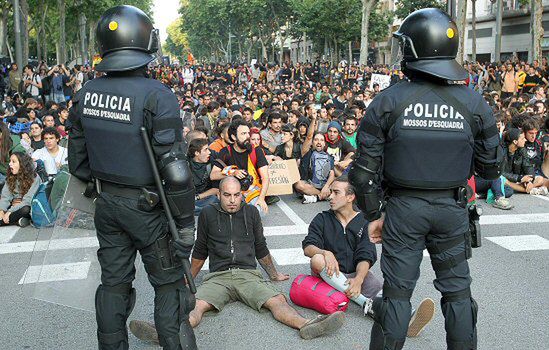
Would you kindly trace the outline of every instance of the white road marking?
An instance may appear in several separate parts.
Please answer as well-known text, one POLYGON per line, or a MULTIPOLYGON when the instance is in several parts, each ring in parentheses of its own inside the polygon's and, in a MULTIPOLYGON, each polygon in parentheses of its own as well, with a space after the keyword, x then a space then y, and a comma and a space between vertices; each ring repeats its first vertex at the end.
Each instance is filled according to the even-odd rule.
POLYGON ((68 249, 91 248, 95 248, 100 247, 96 236, 92 237, 62 239, 44 240, 19 242, 0 244, 0 255, 4 254, 23 253, 31 252, 59 250, 68 249))
POLYGON ((288 217, 294 224, 299 225, 307 225, 305 221, 286 203, 281 199, 276 204, 288 217))
POLYGON ((547 201, 549 201, 549 196, 543 195, 534 195, 534 197, 547 201))
POLYGON ((5 226, 0 228, 0 244, 9 242, 15 235, 18 230, 19 230, 19 226, 5 226))
POLYGON ((42 283, 69 280, 86 279, 92 262, 79 262, 77 263, 70 263, 34 266, 29 266, 25 272, 19 283, 20 284, 42 283))
POLYGON ((305 224, 298 224, 300 225, 278 226, 264 227, 264 236, 268 237, 271 236, 298 235, 305 235, 308 233, 308 229, 309 225, 305 224))
POLYGON ((508 250, 513 252, 518 251, 545 250, 549 250, 549 240, 546 239, 537 235, 518 235, 514 236, 509 236, 487 237, 485 238, 508 250))
POLYGON ((507 224, 530 223, 538 223, 549 222, 549 213, 536 213, 534 214, 520 214, 498 215, 484 215, 480 217, 480 225, 492 225, 507 224))

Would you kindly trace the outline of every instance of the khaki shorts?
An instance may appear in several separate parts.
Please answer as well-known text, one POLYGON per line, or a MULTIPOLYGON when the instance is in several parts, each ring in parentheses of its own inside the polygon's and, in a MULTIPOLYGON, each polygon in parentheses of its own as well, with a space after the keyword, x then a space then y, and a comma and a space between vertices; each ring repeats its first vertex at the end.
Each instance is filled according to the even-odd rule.
POLYGON ((237 269, 210 273, 205 276, 201 285, 197 288, 196 299, 204 301, 212 305, 220 312, 226 304, 236 301, 240 301, 254 309, 260 311, 262 307, 269 299, 282 293, 269 281, 264 279, 260 271, 256 270, 237 269))

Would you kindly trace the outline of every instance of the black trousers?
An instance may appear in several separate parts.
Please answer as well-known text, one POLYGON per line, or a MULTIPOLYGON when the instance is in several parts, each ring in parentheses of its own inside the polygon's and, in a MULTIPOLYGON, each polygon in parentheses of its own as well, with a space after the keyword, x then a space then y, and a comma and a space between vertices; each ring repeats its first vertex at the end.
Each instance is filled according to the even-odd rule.
POLYGON ((188 320, 188 315, 194 306, 194 297, 190 293, 184 283, 184 273, 182 267, 176 267, 169 269, 162 269, 157 251, 151 246, 168 235, 167 221, 162 210, 148 212, 137 209, 137 199, 129 199, 116 196, 103 192, 96 202, 95 224, 100 247, 97 253, 101 269, 101 284, 96 291, 96 315, 97 319, 99 350, 128 350, 128 339, 126 322, 135 302, 135 291, 131 286, 136 271, 134 262, 139 249, 150 283, 155 289, 154 314, 155 322, 161 345, 166 349, 196 348, 193 332, 188 320), (180 326, 184 333, 189 334, 193 344, 179 344, 180 326))
POLYGON ((410 298, 420 275, 420 266, 425 248, 429 249, 432 265, 437 275, 433 285, 442 294, 441 307, 445 320, 446 337, 448 349, 476 349, 476 320, 477 306, 470 293, 471 278, 466 256, 466 243, 468 228, 467 210, 457 205, 454 198, 426 199, 402 196, 389 198, 387 205, 382 235, 382 245, 381 268, 384 279, 383 298, 374 302, 375 322, 372 331, 370 350, 401 349, 404 344, 411 315, 410 298))
POLYGON ((8 224, 4 223, 4 221, 0 219, 0 226, 12 225, 17 224, 20 218, 25 217, 30 219, 31 217, 30 213, 31 209, 30 206, 23 206, 17 210, 12 212, 9 217, 9 222, 8 224))

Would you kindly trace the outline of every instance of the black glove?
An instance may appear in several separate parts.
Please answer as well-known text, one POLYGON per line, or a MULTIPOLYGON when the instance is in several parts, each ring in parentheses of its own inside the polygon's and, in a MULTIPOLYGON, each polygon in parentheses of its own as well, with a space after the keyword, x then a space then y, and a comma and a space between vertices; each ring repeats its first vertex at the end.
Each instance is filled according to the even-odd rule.
POLYGON ((188 227, 186 228, 178 228, 178 234, 179 238, 174 241, 173 240, 173 244, 175 251, 176 256, 182 259, 189 259, 194 243, 194 227, 188 227))

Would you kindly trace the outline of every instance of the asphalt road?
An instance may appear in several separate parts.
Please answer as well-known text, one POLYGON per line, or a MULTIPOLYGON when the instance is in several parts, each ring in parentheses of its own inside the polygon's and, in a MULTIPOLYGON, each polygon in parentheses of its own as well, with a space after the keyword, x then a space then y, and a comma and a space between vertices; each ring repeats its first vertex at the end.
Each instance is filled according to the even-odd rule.
MULTIPOLYGON (((549 342, 549 274, 548 270, 549 246, 549 197, 533 197, 526 195, 514 195, 512 200, 516 207, 511 211, 501 211, 484 204, 483 247, 474 251, 474 257, 469 261, 473 277, 472 292, 480 307, 478 326, 479 349, 546 349, 549 342)), ((95 317, 93 313, 34 299, 44 282, 37 282, 30 272, 24 277, 28 265, 40 265, 45 256, 44 252, 31 253, 36 238, 39 242, 49 238, 45 233, 29 227, 22 229, 0 227, 0 349, 97 349, 95 317)), ((301 339, 296 331, 276 322, 268 312, 259 313, 236 302, 224 308, 223 313, 208 315, 195 330, 200 349, 368 349, 372 319, 363 317, 356 304, 348 308, 346 323, 340 332, 331 336, 307 341, 301 339)), ((290 280, 276 285, 288 295, 291 282, 296 275, 308 272, 308 265, 299 252, 307 225, 318 211, 329 209, 327 203, 303 205, 293 196, 283 196, 283 203, 269 207, 271 211, 263 223, 270 235, 267 241, 281 271, 290 274, 290 280)), ((432 283, 434 276, 428 257, 422 263, 422 273, 411 301, 415 305, 424 297, 432 297, 437 303, 436 317, 418 338, 408 339, 404 349, 445 349, 444 321, 438 302, 440 298, 432 283)), ((138 264, 137 276, 134 286, 138 289, 137 304, 130 318, 153 320, 153 289, 148 283, 142 265, 138 264)), ((66 272, 74 278, 88 281, 87 290, 80 291, 83 300, 90 299, 94 292, 98 268, 91 263, 82 270, 56 272, 52 278, 63 279, 66 272)), ((80 248, 92 253, 96 247, 81 248, 62 243, 57 253, 69 258, 80 248)), ((143 343, 130 335, 130 349, 159 349, 153 345, 143 343)), ((297 307, 303 315, 313 317, 315 312, 297 307)), ((371 270, 380 276, 379 263, 371 270)), ((80 245, 86 246, 85 238, 81 238, 80 245)), ((196 279, 199 284, 205 271, 196 279)), ((75 232, 75 237, 82 237, 81 233, 75 232)))

